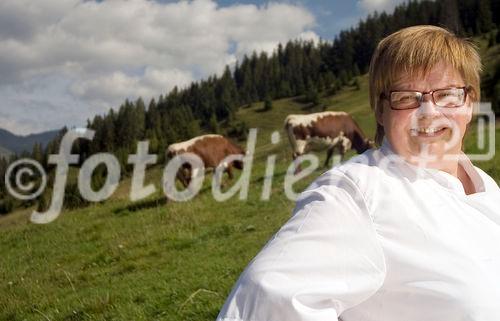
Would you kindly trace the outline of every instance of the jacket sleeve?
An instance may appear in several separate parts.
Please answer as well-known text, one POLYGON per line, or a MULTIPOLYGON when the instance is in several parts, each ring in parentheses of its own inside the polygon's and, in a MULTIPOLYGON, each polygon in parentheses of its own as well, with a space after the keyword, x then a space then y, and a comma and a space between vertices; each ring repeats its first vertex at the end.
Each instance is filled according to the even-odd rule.
POLYGON ((379 243, 378 236, 363 197, 355 184, 346 177, 339 174, 322 176, 300 195, 291 218, 273 237, 250 263, 237 281, 218 316, 217 321, 336 321, 342 312, 359 304, 374 294, 383 284, 386 271, 383 251, 379 243))

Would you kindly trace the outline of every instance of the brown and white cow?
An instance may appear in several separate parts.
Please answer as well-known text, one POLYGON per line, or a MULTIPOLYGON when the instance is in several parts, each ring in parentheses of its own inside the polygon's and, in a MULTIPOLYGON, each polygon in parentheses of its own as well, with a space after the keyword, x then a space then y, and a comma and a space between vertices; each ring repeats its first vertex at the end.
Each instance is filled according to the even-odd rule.
MULTIPOLYGON (((198 136, 189 140, 169 145, 167 149, 167 159, 171 159, 172 157, 186 153, 193 153, 201 159, 204 165, 205 169, 215 169, 221 162, 227 156, 236 154, 245 155, 245 150, 233 143, 222 135, 208 134, 199 136, 198 136)), ((177 177, 186 188, 189 184, 193 173, 190 163, 184 163, 180 170, 177 172, 177 177)), ((232 168, 243 169, 243 161, 239 160, 235 160, 231 162, 223 164, 225 173, 226 171, 230 179, 233 179, 232 168)))
POLYGON ((293 152, 293 159, 308 152, 314 145, 318 145, 327 146, 327 157, 323 166, 327 166, 336 148, 338 150, 342 160, 346 152, 353 147, 358 153, 362 153, 366 150, 374 146, 373 142, 365 137, 361 129, 348 113, 344 112, 325 111, 316 113, 309 114, 287 115, 284 126, 289 138, 293 152))

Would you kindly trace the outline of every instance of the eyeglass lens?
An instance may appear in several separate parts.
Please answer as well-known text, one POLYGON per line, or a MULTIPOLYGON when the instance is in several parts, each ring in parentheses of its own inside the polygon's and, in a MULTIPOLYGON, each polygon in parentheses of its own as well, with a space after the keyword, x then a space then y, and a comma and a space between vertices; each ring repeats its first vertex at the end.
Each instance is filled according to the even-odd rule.
MULTIPOLYGON (((445 89, 436 90, 432 92, 432 98, 434 102, 437 106, 444 107, 457 107, 463 105, 465 98, 465 88, 449 88, 445 89)), ((392 92, 390 98, 391 106, 396 109, 405 109, 414 108, 419 107, 424 95, 420 92, 414 91, 396 91, 392 92)))

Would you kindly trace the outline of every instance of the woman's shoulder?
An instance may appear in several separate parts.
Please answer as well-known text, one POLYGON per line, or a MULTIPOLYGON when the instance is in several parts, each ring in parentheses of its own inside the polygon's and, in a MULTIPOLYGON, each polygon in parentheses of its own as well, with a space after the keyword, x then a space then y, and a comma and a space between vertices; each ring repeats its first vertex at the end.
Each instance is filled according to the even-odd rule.
POLYGON ((313 181, 306 189, 303 193, 303 195, 314 191, 325 194, 338 193, 339 189, 343 192, 358 201, 362 200, 369 208, 374 189, 385 180, 385 176, 379 165, 383 158, 383 156, 379 150, 375 149, 371 149, 360 155, 355 156, 347 161, 333 167, 325 172, 313 181))
POLYGON ((363 192, 366 193, 370 186, 377 185, 384 179, 384 172, 381 168, 381 163, 383 163, 385 157, 379 149, 371 149, 362 154, 353 157, 347 161, 333 167, 322 175, 326 177, 334 177, 352 182, 355 185, 363 192))

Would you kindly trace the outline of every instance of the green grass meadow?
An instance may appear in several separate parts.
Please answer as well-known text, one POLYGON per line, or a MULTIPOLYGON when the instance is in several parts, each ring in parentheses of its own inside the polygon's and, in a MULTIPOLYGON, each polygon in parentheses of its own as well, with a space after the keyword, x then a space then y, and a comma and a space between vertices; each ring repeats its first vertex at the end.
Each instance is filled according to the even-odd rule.
MULTIPOLYGON (((266 242, 290 216, 294 203, 285 196, 283 182, 286 171, 291 161, 291 153, 288 141, 282 128, 286 115, 293 113, 307 113, 319 111, 318 107, 314 108, 290 98, 274 101, 272 110, 261 113, 262 102, 239 110, 238 119, 245 120, 250 128, 258 128, 258 139, 247 200, 239 200, 237 195, 224 202, 217 202, 212 196, 210 184, 211 174, 207 174, 202 191, 191 202, 172 202, 140 209, 128 200, 130 178, 125 179, 110 200, 78 210, 64 211, 56 221, 45 225, 33 225, 28 220, 31 208, 0 218, 0 320, 190 320, 214 320, 232 286, 244 268, 266 242), (266 162, 268 155, 277 155, 270 201, 261 201, 261 195, 266 162), (272 145, 270 137, 276 129, 281 134, 281 142, 272 145)), ((335 95, 322 98, 328 110, 344 110, 350 112, 368 136, 374 137, 375 122, 368 104, 367 77, 360 77, 361 88, 347 87, 335 95)), ((158 192, 149 199, 158 199, 164 163, 148 169, 147 181, 156 184, 158 192)), ((500 181, 500 156, 491 160, 475 163, 500 181)), ((326 169, 321 166, 311 175, 293 186, 298 193, 326 169)), ((467 152, 479 152, 475 142, 478 130, 473 126, 466 142, 467 152)), ((496 130, 496 145, 495 150, 499 150, 500 131, 496 130)), ((320 165, 326 156, 322 152, 320 165)))

